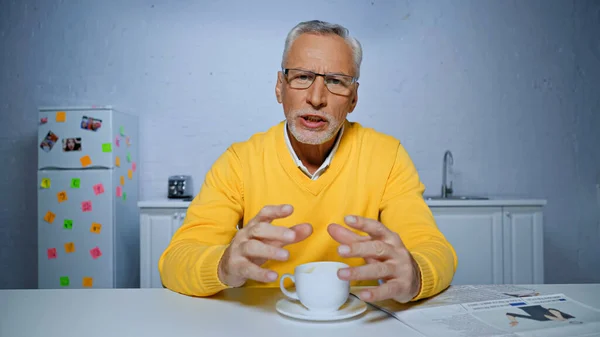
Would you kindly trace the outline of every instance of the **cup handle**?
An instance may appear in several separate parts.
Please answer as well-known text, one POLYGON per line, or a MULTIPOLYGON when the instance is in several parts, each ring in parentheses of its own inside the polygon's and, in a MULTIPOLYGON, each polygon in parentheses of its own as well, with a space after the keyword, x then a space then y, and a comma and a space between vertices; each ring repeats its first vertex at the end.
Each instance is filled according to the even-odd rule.
POLYGON ((280 279, 280 288, 283 293, 288 297, 292 299, 299 300, 299 298, 296 292, 292 292, 287 290, 284 286, 284 281, 286 278, 290 278, 295 284, 295 279, 294 275, 286 273, 287 274, 282 275, 280 279))

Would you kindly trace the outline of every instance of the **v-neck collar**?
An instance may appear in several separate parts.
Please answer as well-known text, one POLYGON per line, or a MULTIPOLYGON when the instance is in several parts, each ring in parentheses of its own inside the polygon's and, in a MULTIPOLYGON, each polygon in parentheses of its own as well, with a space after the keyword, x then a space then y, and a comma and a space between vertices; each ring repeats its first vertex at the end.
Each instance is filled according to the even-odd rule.
POLYGON ((332 149, 320 167, 312 175, 309 171, 299 158, 296 153, 292 146, 288 130, 287 120, 284 124, 283 132, 285 141, 291 156, 299 169, 303 171, 307 176, 313 180, 319 179, 328 168, 339 146, 339 144, 344 132, 344 123, 338 132, 332 149))
POLYGON ((346 162, 351 150, 351 143, 349 141, 354 131, 349 121, 345 120, 344 125, 344 132, 339 140, 338 147, 336 151, 336 155, 332 158, 328 168, 318 179, 313 180, 298 168, 289 150, 284 137, 285 121, 280 122, 275 129, 274 139, 276 150, 280 163, 286 172, 298 186, 305 189, 314 195, 318 195, 322 191, 324 187, 328 186, 339 173, 346 162))

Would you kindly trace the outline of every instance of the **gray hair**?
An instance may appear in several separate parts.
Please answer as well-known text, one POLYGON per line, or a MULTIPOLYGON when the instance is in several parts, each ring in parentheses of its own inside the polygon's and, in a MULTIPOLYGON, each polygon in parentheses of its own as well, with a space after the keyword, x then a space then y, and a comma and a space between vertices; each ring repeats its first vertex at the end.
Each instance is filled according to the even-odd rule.
POLYGON ((282 58, 281 67, 284 68, 284 62, 285 62, 290 48, 293 43, 301 34, 308 33, 320 35, 338 35, 344 39, 352 49, 355 68, 355 77, 358 79, 360 75, 360 68, 362 60, 362 48, 360 42, 355 38, 350 35, 348 29, 340 25, 317 20, 312 20, 299 23, 289 32, 286 39, 282 58))

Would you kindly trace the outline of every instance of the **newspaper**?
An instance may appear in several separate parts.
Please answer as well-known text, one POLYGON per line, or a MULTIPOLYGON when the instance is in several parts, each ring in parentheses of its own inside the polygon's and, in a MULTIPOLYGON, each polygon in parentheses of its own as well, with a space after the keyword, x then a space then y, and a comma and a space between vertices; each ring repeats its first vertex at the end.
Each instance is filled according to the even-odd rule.
POLYGON ((372 304, 387 312, 424 336, 467 337, 499 336, 504 337, 531 337, 536 336, 553 337, 600 336, 600 310, 578 302, 562 294, 542 294, 532 289, 509 285, 488 285, 484 286, 454 286, 437 296, 417 304, 407 305, 390 300, 372 304))

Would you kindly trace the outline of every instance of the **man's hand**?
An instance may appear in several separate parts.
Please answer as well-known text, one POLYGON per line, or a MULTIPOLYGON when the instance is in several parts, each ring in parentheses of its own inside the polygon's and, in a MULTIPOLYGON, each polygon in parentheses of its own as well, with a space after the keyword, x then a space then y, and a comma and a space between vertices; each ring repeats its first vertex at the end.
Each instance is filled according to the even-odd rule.
POLYGON ((312 226, 308 224, 300 224, 289 228, 271 225, 272 220, 287 217, 292 214, 293 208, 289 205, 280 205, 276 206, 266 206, 243 228, 237 232, 219 263, 218 270, 218 276, 222 283, 231 287, 240 287, 249 279, 261 282, 271 282, 276 280, 278 276, 276 272, 259 267, 269 260, 286 261, 289 257, 289 252, 282 248, 286 245, 300 242, 312 234, 312 226))
POLYGON ((375 220, 354 216, 346 216, 345 221, 348 226, 367 233, 369 235, 361 236, 338 224, 332 224, 328 225, 328 231, 332 238, 342 244, 338 249, 340 256, 348 258, 353 257, 361 257, 365 259, 366 265, 338 270, 338 278, 345 280, 382 280, 386 282, 376 287, 361 291, 360 298, 365 301, 378 301, 392 298, 401 303, 406 303, 415 297, 420 291, 421 278, 419 266, 404 245, 398 234, 391 231, 383 224, 375 220))

